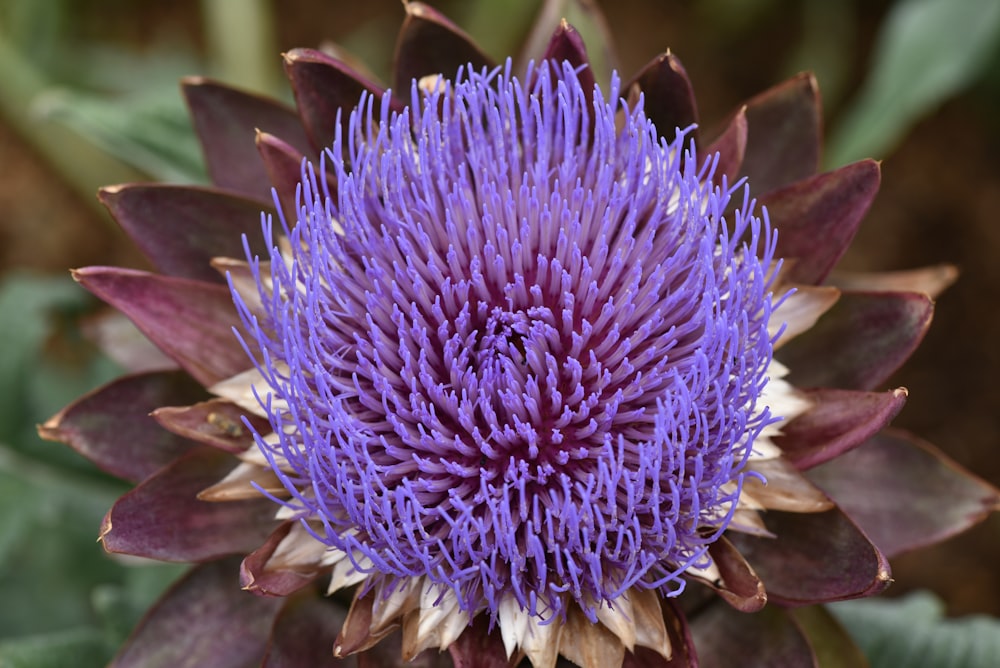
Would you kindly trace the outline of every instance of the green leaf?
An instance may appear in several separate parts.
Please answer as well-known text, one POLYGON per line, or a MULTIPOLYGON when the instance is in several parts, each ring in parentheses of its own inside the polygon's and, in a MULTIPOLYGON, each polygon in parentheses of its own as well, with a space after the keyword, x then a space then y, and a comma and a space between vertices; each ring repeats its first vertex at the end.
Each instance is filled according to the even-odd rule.
POLYGON ((62 40, 66 26, 72 19, 69 0, 48 0, 44 2, 14 2, 0 3, 0 22, 4 35, 19 51, 31 53, 33 61, 50 70, 57 65, 61 54, 62 40))
MULTIPOLYGON (((74 323, 95 301, 66 275, 58 278, 17 274, 0 280, 0 312, 17 314, 0 320, 0 433, 0 602, 0 638, 10 638, 12 657, 36 657, 33 637, 77 628, 77 635, 52 636, 54 646, 74 646, 88 628, 117 645, 162 588, 176 577, 177 569, 126 568, 106 555, 96 540, 102 516, 126 486, 99 471, 65 445, 40 441, 34 427, 72 399, 118 373, 116 367, 84 341, 74 323), (109 586, 115 593, 109 599, 109 586)), ((58 661, 58 654, 51 665, 85 665, 75 661, 58 661)), ((14 664, 7 654, 0 654, 0 667, 14 664)))
POLYGON ((106 556, 96 541, 100 520, 113 497, 93 490, 60 485, 61 479, 53 472, 51 482, 22 480, 20 472, 11 473, 0 471, 0 584, 0 636, 52 631, 92 623, 95 619, 90 598, 93 587, 100 583, 121 580, 120 566, 106 556))
POLYGON ((6 276, 0 284, 0 313, 13 314, 17 316, 0 318, 0 395, 5 399, 0 404, 0 440, 11 440, 26 417, 27 399, 23 390, 26 381, 40 357, 46 341, 52 329, 52 319, 55 312, 77 309, 85 303, 86 293, 74 284, 68 276, 59 279, 18 274, 6 276))
POLYGON ((0 470, 10 468, 10 455, 22 456, 61 467, 96 480, 107 480, 66 447, 41 441, 36 434, 36 426, 78 396, 109 380, 122 371, 83 339, 75 322, 95 303, 94 299, 72 281, 69 276, 49 277, 27 274, 11 274, 0 281, 0 313, 15 313, 16 317, 0 318, 0 398, 0 455, 0 470))
POLYGON ((1000 620, 982 616, 972 616, 956 619, 944 619, 944 604, 931 593, 917 592, 900 599, 855 601, 842 602, 827 606, 848 630, 868 657, 872 668, 896 668, 902 666, 909 668, 995 668, 1000 652, 1000 620))
POLYGON ((11 467, 9 450, 3 466, 14 470, 10 473, 0 470, 0 601, 0 637, 50 632, 67 628, 86 626, 99 629, 114 647, 120 644, 144 612, 183 569, 182 565, 151 565, 125 566, 108 556, 96 541, 101 519, 119 490, 104 490, 96 485, 84 483, 56 467, 35 467, 26 471, 28 460, 11 467))
POLYGON ((845 112, 829 143, 827 165, 839 166, 864 157, 884 157, 919 119, 980 76, 996 52, 997 40, 1000 35, 1000 4, 994 0, 899 0, 885 19, 876 44, 871 72, 857 97, 845 112))
POLYGON ((48 118, 59 121, 124 162, 162 181, 197 183, 207 183, 200 149, 175 83, 168 86, 147 89, 125 95, 103 96, 70 90, 49 91, 36 105, 48 118))
POLYGON ((77 668, 98 668, 105 665, 112 655, 114 648, 108 646, 101 632, 97 629, 83 628, 0 641, 0 668, 63 668, 70 666, 77 668))

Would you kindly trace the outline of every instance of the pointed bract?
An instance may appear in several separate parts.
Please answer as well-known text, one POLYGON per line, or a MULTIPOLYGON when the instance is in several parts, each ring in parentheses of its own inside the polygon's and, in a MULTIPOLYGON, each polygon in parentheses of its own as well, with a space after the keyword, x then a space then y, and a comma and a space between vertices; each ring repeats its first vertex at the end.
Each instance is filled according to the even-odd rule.
POLYGON ((373 590, 362 595, 360 588, 356 593, 347 617, 335 642, 333 652, 335 657, 344 657, 370 648, 398 628, 398 624, 388 624, 376 631, 372 631, 372 609, 376 595, 373 590))
MULTIPOLYGON (((692 86, 686 72, 679 59, 668 51, 655 58, 642 69, 624 90, 631 100, 637 99, 640 90, 644 99, 644 109, 647 117, 652 121, 660 135, 669 141, 673 140, 678 129, 684 129, 698 122, 698 114, 692 86)), ((687 135, 697 143, 698 129, 687 135)))
POLYGON ((568 61, 574 68, 579 70, 578 76, 584 92, 591 96, 595 85, 594 73, 590 68, 585 45, 581 36, 574 28, 563 20, 554 33, 548 47, 542 57, 543 60, 554 60, 558 62, 568 61))
MULTIPOLYGON (((240 584, 244 590, 268 596, 287 596, 314 582, 323 569, 319 564, 303 564, 298 568, 268 568, 268 564, 281 542, 286 539, 290 531, 297 522, 288 520, 275 530, 262 545, 244 559, 240 567, 240 584)), ((327 654, 332 655, 333 641, 337 636, 334 632, 327 654)), ((347 610, 342 611, 346 619, 347 610)), ((336 629, 339 633, 339 623, 336 629)))
POLYGON ((809 410, 782 428, 782 434, 774 439, 787 459, 800 469, 807 469, 839 456, 858 445, 887 425, 901 411, 908 393, 902 388, 886 392, 863 392, 822 388, 805 391, 812 406, 809 410))
POLYGON ((728 539, 723 537, 710 546, 709 552, 721 575, 721 582, 707 583, 724 600, 736 609, 748 613, 756 612, 763 608, 767 601, 767 596, 764 585, 747 561, 728 539))
POLYGON ((836 170, 805 179, 764 195, 760 199, 760 206, 766 207, 772 224, 778 229, 778 256, 795 259, 788 271, 787 280, 807 284, 817 284, 822 282, 846 250, 874 199, 880 185, 880 167, 874 160, 864 160, 836 170))
POLYGON ((765 525, 775 534, 775 538, 762 538, 741 534, 729 534, 730 539, 747 559, 764 582, 769 600, 785 605, 804 605, 873 595, 884 590, 892 582, 886 558, 842 511, 835 509, 817 514, 806 514, 771 511, 764 515, 765 525))
POLYGON ((65 442, 104 471, 133 482, 141 481, 194 447, 197 443, 160 429, 149 413, 162 405, 195 401, 205 396, 204 390, 186 374, 173 371, 157 371, 117 379, 83 396, 38 428, 43 438, 65 442))
POLYGON ((151 415, 161 427, 175 434, 234 454, 244 451, 253 445, 253 433, 244 425, 244 419, 248 420, 258 430, 266 428, 267 421, 257 416, 249 415, 243 410, 231 402, 221 399, 213 399, 188 406, 161 406, 151 411, 151 415))
POLYGON ((747 176, 755 192, 763 193, 812 176, 819 170, 822 136, 821 106, 816 78, 811 73, 802 73, 765 91, 746 102, 748 138, 741 176, 747 176))
POLYGON ((661 601, 664 624, 668 635, 671 652, 669 658, 647 647, 637 646, 634 653, 626 653, 622 668, 699 668, 699 662, 696 654, 694 641, 686 617, 674 600, 668 598, 661 601))
POLYGON ((842 294, 839 300, 817 323, 815 327, 790 342, 777 353, 776 357, 791 370, 788 379, 797 386, 803 388, 829 387, 843 389, 872 390, 884 383, 916 349, 929 327, 933 314, 933 303, 926 295, 915 293, 880 293, 848 292, 842 294))
POLYGON ((889 557, 920 547, 942 541, 976 524, 1000 507, 1000 491, 965 471, 930 444, 900 430, 889 429, 873 437, 861 446, 810 471, 809 477, 831 495, 841 507, 869 536, 889 557))
POLYGON ((108 267, 87 267, 73 272, 74 278, 90 291, 128 316, 147 337, 203 385, 208 386, 235 375, 250 365, 233 332, 239 322, 228 287, 194 280, 162 276, 140 271, 108 267))
POLYGON ((529 61, 538 61, 551 41, 551 37, 558 29, 563 20, 567 21, 576 31, 586 38, 590 56, 588 60, 597 80, 606 83, 612 70, 618 69, 618 57, 614 47, 610 28, 600 6, 592 0, 542 0, 540 6, 517 58, 514 63, 517 71, 524 71, 529 61))
POLYGON ((263 499, 225 503, 211 503, 198 500, 196 494, 224 476, 232 466, 232 458, 225 453, 204 446, 190 451, 134 488, 118 500, 104 518, 100 537, 106 551, 175 562, 202 562, 233 554, 248 553, 265 541, 275 526, 273 502, 263 499))
MULTIPOLYGON (((313 49, 293 49, 284 56, 284 65, 286 73, 291 82, 299 113, 313 149, 320 152, 332 146, 336 135, 338 115, 340 111, 344 123, 366 90, 379 100, 384 92, 382 87, 366 79, 341 62, 313 49)), ((287 143, 287 138, 277 133, 269 133, 277 136, 287 143)))
POLYGON ((240 256, 244 254, 242 238, 244 234, 254 252, 263 254, 267 252, 260 238, 261 212, 271 212, 259 202, 219 190, 199 187, 156 184, 133 184, 102 188, 97 195, 116 220, 156 268, 169 275, 211 282, 222 282, 222 277, 211 267, 210 260, 216 256, 240 256))
POLYGON ((203 152, 211 180, 218 187, 245 195, 266 204, 270 202, 270 182, 253 145, 253 138, 258 130, 274 134, 301 151, 306 151, 309 145, 298 115, 291 109, 273 100, 242 91, 201 77, 183 79, 182 87, 203 152))
POLYGON ((468 35, 440 13, 422 2, 404 2, 406 17, 399 33, 395 49, 393 87, 397 95, 408 99, 411 81, 420 79, 425 76, 439 74, 451 78, 462 68, 469 66, 476 70, 493 67, 493 61, 480 50, 468 35))

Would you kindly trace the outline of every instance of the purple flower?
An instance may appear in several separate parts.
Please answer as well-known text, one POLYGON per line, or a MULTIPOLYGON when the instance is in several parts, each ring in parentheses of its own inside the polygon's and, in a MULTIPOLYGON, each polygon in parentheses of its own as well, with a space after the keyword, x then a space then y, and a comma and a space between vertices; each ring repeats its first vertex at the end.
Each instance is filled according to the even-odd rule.
POLYGON ((789 608, 880 593, 891 581, 886 556, 945 538, 995 508, 998 494, 907 433, 881 431, 905 402, 905 389, 874 392, 916 347, 931 318, 931 298, 951 281, 950 269, 871 276, 830 274, 878 189, 878 166, 870 160, 816 175, 820 127, 815 82, 802 76, 765 92, 734 113, 724 133, 708 144, 699 133, 690 83, 675 56, 659 56, 625 85, 596 86, 580 36, 563 22, 532 65, 494 67, 457 27, 423 4, 407 3, 393 94, 319 52, 296 50, 285 57, 299 112, 199 79, 186 89, 214 182, 213 189, 133 185, 104 189, 102 199, 165 275, 98 266, 77 271, 79 281, 127 315, 165 355, 127 339, 110 348, 137 372, 77 401, 41 428, 116 474, 140 483, 109 511, 100 535, 108 551, 200 564, 155 606, 122 651, 115 665, 314 665, 354 654, 370 665, 397 665, 421 655, 425 665, 553 667, 561 659, 583 666, 811 665, 817 653, 840 651, 843 631, 821 610, 803 627, 789 608), (247 161, 246 134, 255 127, 262 164, 247 161))
POLYGON ((707 550, 731 522, 754 443, 775 420, 759 398, 768 382, 774 234, 758 218, 737 209, 729 231, 724 213, 733 193, 711 183, 712 160, 696 157, 683 131, 671 143, 660 137, 641 109, 624 106, 615 80, 605 101, 599 88, 585 90, 570 63, 549 61, 518 79, 511 72, 465 73, 427 94, 414 85, 405 111, 393 113, 390 98, 362 100, 323 165, 339 186, 334 196, 315 170, 305 170, 298 222, 283 220, 285 255, 266 224, 269 270, 252 260, 258 293, 245 300, 235 292, 266 385, 254 386, 277 442, 258 432, 256 440, 287 491, 284 507, 335 555, 353 555, 352 566, 383 591, 406 591, 415 578, 458 605, 456 631, 483 608, 495 618, 513 607, 546 621, 576 604, 590 621, 632 587, 679 594, 687 567, 709 565, 707 550), (262 303, 260 318, 246 301, 262 303))

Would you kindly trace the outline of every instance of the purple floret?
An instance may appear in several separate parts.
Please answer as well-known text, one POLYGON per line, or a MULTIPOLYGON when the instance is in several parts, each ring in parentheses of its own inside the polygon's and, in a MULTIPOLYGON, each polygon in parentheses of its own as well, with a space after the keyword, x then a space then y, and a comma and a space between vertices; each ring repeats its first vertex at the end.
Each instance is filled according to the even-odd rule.
POLYGON ((298 222, 284 227, 293 255, 286 265, 267 224, 271 269, 254 262, 264 312, 259 318, 237 293, 236 299, 252 337, 247 342, 271 388, 257 388, 281 443, 259 446, 286 459, 293 472, 280 474, 292 496, 283 502, 320 526, 314 535, 329 546, 370 558, 378 578, 424 577, 452 588, 464 610, 495 612, 508 594, 535 615, 562 614, 573 599, 593 618, 595 606, 633 586, 680 592, 684 568, 705 563, 706 549, 728 526, 753 440, 775 418, 760 404, 773 344, 768 334, 775 236, 744 193, 740 208, 724 218, 733 190, 712 185, 712 159, 699 164, 682 130, 672 142, 660 138, 639 104, 627 108, 614 78, 608 93, 584 90, 569 64, 544 63, 516 79, 510 71, 465 72, 433 92, 413 86, 409 108, 393 113, 388 100, 363 99, 317 173, 304 168, 298 222), (329 197, 325 172, 336 178, 336 198, 329 197))

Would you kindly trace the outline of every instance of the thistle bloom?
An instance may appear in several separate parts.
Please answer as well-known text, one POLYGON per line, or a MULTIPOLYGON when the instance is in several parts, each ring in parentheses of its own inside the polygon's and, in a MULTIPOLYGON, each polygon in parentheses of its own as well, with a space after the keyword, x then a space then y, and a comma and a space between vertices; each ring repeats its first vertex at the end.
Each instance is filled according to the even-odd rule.
MULTIPOLYGON (((807 141, 819 130, 814 84, 802 77, 749 102, 714 143, 704 147, 683 69, 672 55, 658 57, 627 85, 596 86, 579 36, 564 22, 527 67, 492 66, 457 28, 427 7, 411 2, 400 40, 395 88, 386 92, 323 54, 299 50, 286 57, 303 125, 283 107, 202 81, 189 82, 188 95, 217 189, 125 185, 102 192, 108 207, 167 276, 100 267, 77 271, 81 283, 122 311, 183 371, 149 370, 111 384, 66 409, 43 427, 118 475, 143 481, 108 513, 101 536, 107 550, 201 564, 153 609, 118 657, 118 665, 171 665, 179 656, 213 665, 318 665, 351 655, 386 666, 420 657, 427 665, 552 667, 562 658, 580 666, 808 665, 841 633, 823 613, 804 627, 788 607, 875 594, 890 583, 886 556, 946 537, 994 508, 997 494, 906 434, 881 430, 902 406, 906 391, 873 392, 917 344, 930 319, 931 296, 950 280, 947 268, 880 276, 841 276, 822 286, 877 190, 878 166, 868 161, 818 176, 807 141), (239 162, 243 128, 284 133, 258 135, 262 169, 239 162), (264 215, 263 235, 252 227, 265 177, 274 187, 274 209, 264 215), (937 490, 949 510, 924 512, 927 490, 937 490), (747 640, 736 654, 722 641, 735 636, 747 640), (750 141, 757 120, 767 142, 750 141)), ((136 372, 166 361, 139 354, 136 372)))
POLYGON ((283 503, 333 560, 339 559, 381 592, 379 603, 390 606, 416 589, 434 601, 448 633, 458 634, 473 614, 485 608, 507 634, 518 613, 540 622, 580 611, 593 623, 632 588, 679 590, 686 569, 711 563, 706 550, 730 523, 754 444, 774 422, 761 400, 771 359, 769 268, 774 237, 757 220, 737 211, 732 233, 723 226, 730 195, 710 182, 710 168, 683 150, 684 132, 668 144, 640 111, 604 101, 598 88, 584 91, 570 63, 546 65, 526 72, 527 87, 509 73, 468 73, 425 97, 416 86, 406 110, 394 115, 388 94, 377 111, 364 100, 330 153, 338 202, 307 173, 297 225, 283 227, 289 250, 285 258, 269 234, 270 270, 252 264, 257 293, 238 300, 265 383, 253 385, 275 438, 257 433, 257 443, 291 498, 283 503), (259 321, 249 300, 261 302, 259 321))

